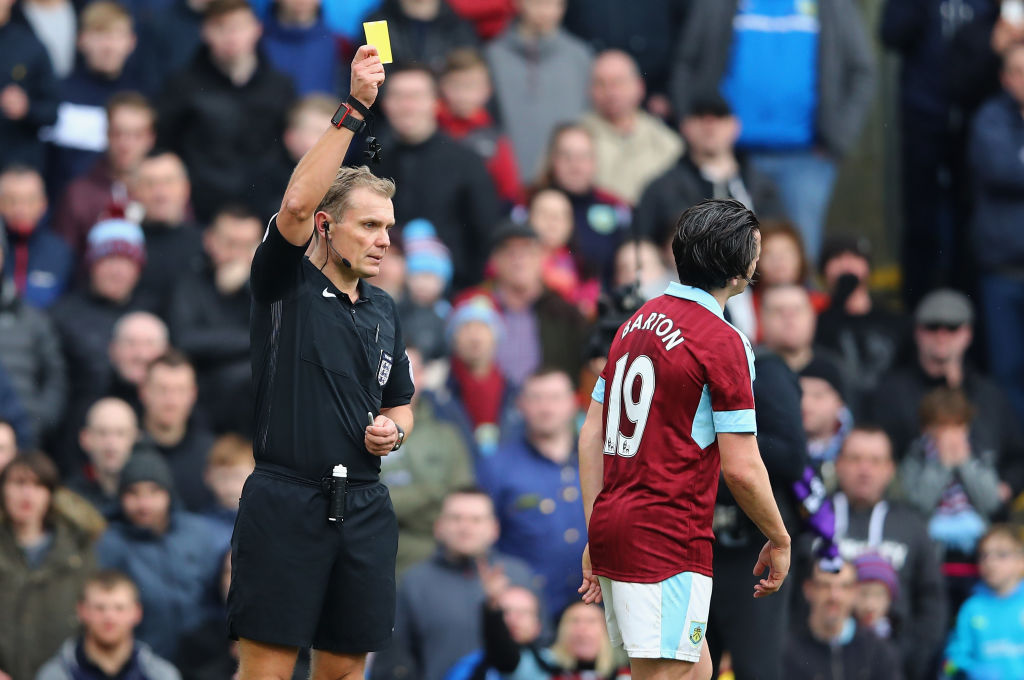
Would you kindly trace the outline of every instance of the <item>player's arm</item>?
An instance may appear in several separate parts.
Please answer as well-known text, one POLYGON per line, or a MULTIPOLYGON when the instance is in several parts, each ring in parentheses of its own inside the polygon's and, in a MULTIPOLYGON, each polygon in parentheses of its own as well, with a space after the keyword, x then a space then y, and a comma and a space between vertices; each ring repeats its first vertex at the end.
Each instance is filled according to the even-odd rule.
POLYGON ((751 433, 719 432, 717 437, 721 460, 723 478, 741 508, 769 541, 761 552, 753 573, 761 574, 765 568, 769 568, 769 575, 755 587, 755 598, 777 592, 788 572, 790 559, 790 537, 785 527, 773 495, 768 474, 760 456, 755 435, 751 433))
POLYGON ((597 497, 603 485, 603 405, 592 399, 587 414, 579 435, 578 452, 581 492, 587 526, 589 526, 592 510, 597 497))
MULTIPOLYGON (((592 399, 583 425, 580 432, 578 447, 581 492, 586 522, 588 528, 595 501, 603 485, 603 405, 599 401, 592 399)), ((596 603, 602 600, 599 582, 593 574, 589 553, 589 543, 583 554, 582 565, 583 581, 578 591, 585 603, 596 603)))
MULTIPOLYGON (((302 158, 293 173, 285 192, 277 219, 277 227, 283 237, 290 243, 297 246, 307 244, 313 232, 313 215, 333 182, 346 154, 353 137, 353 132, 345 128, 336 128, 332 126, 327 129, 316 143, 302 158)), ((351 95, 369 108, 375 101, 379 86, 384 82, 385 72, 375 47, 365 45, 359 48, 352 62, 350 88, 351 95)), ((347 115, 361 118, 360 114, 354 110, 347 115)))

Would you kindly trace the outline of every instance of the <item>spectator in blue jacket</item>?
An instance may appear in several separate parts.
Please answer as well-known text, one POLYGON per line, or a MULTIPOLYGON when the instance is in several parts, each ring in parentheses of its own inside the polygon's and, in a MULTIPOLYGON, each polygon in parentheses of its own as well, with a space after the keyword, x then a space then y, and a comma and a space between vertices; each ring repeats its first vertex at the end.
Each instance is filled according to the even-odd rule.
POLYGON ((327 26, 322 13, 322 0, 277 0, 263 22, 262 47, 269 60, 277 69, 291 77, 298 95, 302 96, 316 92, 325 93, 338 93, 341 61, 336 56, 338 48, 336 38, 327 26))
POLYGON ((1024 349, 1019 340, 1024 328, 1024 233, 1020 226, 1024 223, 1024 43, 1018 43, 1005 53, 1002 77, 1005 92, 984 104, 973 121, 969 150, 969 158, 975 189, 975 208, 971 227, 974 249, 980 274, 980 300, 987 327, 988 351, 992 372, 1004 387, 1019 418, 1024 418, 1024 349))
POLYGON ((524 420, 523 433, 500 446, 494 455, 480 458, 477 468, 478 481, 492 497, 501 527, 498 548, 501 552, 521 558, 543 579, 546 605, 551 612, 559 612, 579 597, 576 590, 581 579, 580 556, 586 541, 586 526, 580 494, 576 453, 576 402, 571 378, 563 371, 543 368, 534 372, 524 383, 517 403, 524 420))
POLYGON ((173 479, 170 468, 159 454, 140 450, 133 455, 121 473, 120 490, 121 511, 101 537, 97 547, 98 559, 102 567, 118 569, 129 575, 139 586, 143 608, 143 618, 136 636, 164 658, 174 658, 181 636, 219 614, 216 593, 225 549, 212 526, 204 518, 178 510, 172 505, 173 479))
POLYGON ((46 217, 47 201, 43 179, 37 171, 26 165, 13 165, 0 172, 0 218, 6 228, 7 235, 5 244, 0 247, 3 251, 5 276, 12 278, 19 296, 26 304, 39 308, 46 308, 53 304, 64 291, 68 285, 73 266, 72 252, 66 243, 51 230, 46 217))
POLYGON ((983 582, 961 608, 945 651, 947 676, 972 680, 994 680, 1024 677, 1024 598, 1024 543, 1016 531, 1004 524, 991 527, 979 543, 978 560, 983 582))
POLYGON ((15 0, 0 0, 0 169, 16 162, 42 169, 44 161, 44 148, 37 135, 41 127, 54 123, 57 117, 57 81, 47 52, 25 20, 19 8, 12 8, 15 0))
POLYGON ((756 168, 775 182, 779 189, 783 206, 800 230, 810 257, 817 258, 821 247, 824 221, 840 159, 855 143, 873 98, 874 70, 871 48, 859 7, 849 0, 823 0, 787 3, 774 0, 694 0, 679 40, 670 89, 677 112, 687 112, 693 99, 720 90, 743 125, 737 147, 746 152, 756 168))

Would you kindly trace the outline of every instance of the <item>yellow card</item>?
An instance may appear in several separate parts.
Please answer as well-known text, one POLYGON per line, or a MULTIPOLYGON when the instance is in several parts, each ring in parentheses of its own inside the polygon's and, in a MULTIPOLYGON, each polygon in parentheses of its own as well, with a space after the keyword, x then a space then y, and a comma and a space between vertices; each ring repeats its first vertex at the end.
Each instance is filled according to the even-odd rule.
POLYGON ((363 23, 366 39, 366 44, 376 47, 382 63, 388 64, 393 62, 387 22, 383 21, 365 22, 363 23))

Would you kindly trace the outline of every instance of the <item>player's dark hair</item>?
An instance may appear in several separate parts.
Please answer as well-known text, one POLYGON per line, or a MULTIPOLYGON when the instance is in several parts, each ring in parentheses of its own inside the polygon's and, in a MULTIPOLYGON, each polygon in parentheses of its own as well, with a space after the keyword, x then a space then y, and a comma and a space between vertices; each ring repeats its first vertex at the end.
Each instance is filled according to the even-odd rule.
POLYGON ((756 233, 759 229, 759 223, 755 215, 740 202, 732 199, 715 199, 703 201, 687 209, 679 218, 672 241, 672 249, 680 282, 707 291, 726 287, 729 279, 736 277, 746 277, 750 266, 757 254, 757 242, 756 233))

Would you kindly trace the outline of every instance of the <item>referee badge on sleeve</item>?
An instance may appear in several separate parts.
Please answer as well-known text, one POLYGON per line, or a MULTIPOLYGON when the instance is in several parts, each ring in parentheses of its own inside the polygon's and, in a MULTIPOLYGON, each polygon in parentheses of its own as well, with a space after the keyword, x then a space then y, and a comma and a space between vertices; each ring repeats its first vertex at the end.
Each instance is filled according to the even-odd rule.
POLYGON ((383 387, 387 382, 389 378, 393 364, 393 356, 382 349, 377 372, 377 378, 379 385, 383 387))

